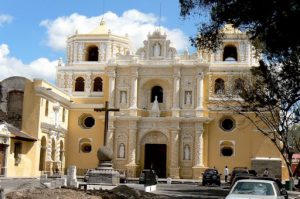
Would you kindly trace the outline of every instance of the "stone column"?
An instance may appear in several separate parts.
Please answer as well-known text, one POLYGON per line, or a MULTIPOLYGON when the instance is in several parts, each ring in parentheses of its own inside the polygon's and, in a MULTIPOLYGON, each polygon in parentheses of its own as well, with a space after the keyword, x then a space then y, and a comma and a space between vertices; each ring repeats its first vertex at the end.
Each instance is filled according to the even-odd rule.
POLYGON ((204 94, 203 96, 204 91, 203 82, 204 76, 203 72, 199 72, 198 71, 197 76, 197 105, 196 111, 197 110, 196 114, 199 118, 199 116, 203 116, 203 106, 204 94))
POLYGON ((170 168, 169 177, 174 178, 179 178, 179 131, 177 130, 172 130, 171 133, 171 152, 170 150, 171 156, 171 163, 170 168))
POLYGON ((131 112, 130 110, 130 115, 135 116, 137 115, 137 101, 138 85, 138 69, 137 67, 133 67, 131 73, 131 87, 130 106, 131 112))
POLYGON ((194 137, 195 137, 194 157, 195 157, 194 159, 193 174, 193 178, 198 178, 201 174, 202 171, 204 167, 203 160, 203 124, 196 124, 196 128, 194 137))
POLYGON ((105 52, 106 56, 106 61, 110 60, 112 58, 111 51, 111 42, 107 42, 106 53, 105 52))
POLYGON ((179 117, 180 115, 179 113, 180 109, 179 105, 180 99, 180 69, 179 67, 175 67, 174 69, 173 78, 173 99, 172 116, 175 117, 179 117))
POLYGON ((79 61, 78 58, 78 51, 79 43, 77 42, 74 43, 73 54, 74 62, 78 62, 79 61))
MULTIPOLYGON (((7 171, 8 165, 8 161, 9 147, 8 146, 10 145, 4 145, 5 151, 4 166, 3 167, 4 171, 3 175, 4 173, 4 177, 7 177, 7 171)), ((10 140, 9 138, 8 140, 10 140)), ((10 143, 9 141, 8 143, 10 143)))
POLYGON ((127 176, 130 177, 136 177, 137 175, 137 168, 138 166, 136 162, 137 156, 136 158, 137 147, 136 143, 137 139, 137 130, 136 128, 132 128, 129 130, 129 134, 128 151, 128 164, 126 165, 127 169, 127 176))
POLYGON ((91 93, 91 89, 92 85, 91 86, 92 82, 91 77, 91 73, 87 73, 86 75, 85 82, 85 93, 89 95, 91 93))
POLYGON ((110 99, 109 103, 109 107, 114 107, 115 103, 114 99, 115 97, 114 98, 115 94, 115 81, 116 75, 115 68, 109 68, 112 69, 108 72, 109 80, 109 99, 110 99))
POLYGON ((72 95, 73 89, 73 73, 71 72, 67 72, 66 76, 67 82, 66 88, 68 91, 70 95, 72 95))
POLYGON ((80 62, 84 61, 84 59, 85 51, 83 42, 80 42, 78 46, 77 52, 78 54, 78 61, 80 62))

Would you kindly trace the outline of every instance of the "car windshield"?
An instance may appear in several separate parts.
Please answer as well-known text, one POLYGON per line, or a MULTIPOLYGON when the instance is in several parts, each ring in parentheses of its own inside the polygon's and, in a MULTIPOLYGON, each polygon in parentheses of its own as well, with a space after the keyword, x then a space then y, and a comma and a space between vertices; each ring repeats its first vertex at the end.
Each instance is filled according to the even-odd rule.
POLYGON ((274 196, 274 192, 271 184, 270 183, 258 182, 237 182, 236 186, 233 189, 232 194, 244 194, 257 195, 261 195, 274 196))
POLYGON ((206 171, 205 169, 205 174, 216 174, 219 172, 217 170, 211 169, 207 169, 206 171))

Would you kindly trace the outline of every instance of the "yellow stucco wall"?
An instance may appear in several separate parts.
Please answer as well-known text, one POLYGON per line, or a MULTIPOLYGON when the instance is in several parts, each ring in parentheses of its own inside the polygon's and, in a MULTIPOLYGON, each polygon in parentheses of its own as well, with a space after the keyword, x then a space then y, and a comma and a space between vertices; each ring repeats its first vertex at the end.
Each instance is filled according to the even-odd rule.
POLYGON ((231 113, 217 112, 211 112, 209 117, 214 120, 208 124, 208 140, 207 144, 208 152, 208 167, 216 167, 219 171, 223 171, 226 164, 231 171, 235 167, 246 167, 251 168, 251 159, 257 157, 276 158, 280 157, 280 154, 276 147, 272 144, 270 140, 262 134, 256 130, 256 128, 246 119, 243 116, 231 113), (234 155, 229 157, 222 156, 220 150, 220 141, 230 141, 234 142, 234 155), (220 126, 220 120, 224 117, 230 117, 235 120, 236 126, 232 131, 228 132, 223 130, 220 126))
POLYGON ((103 113, 99 113, 89 110, 71 110, 69 117, 69 132, 67 136, 67 142, 66 149, 67 153, 66 158, 66 166, 75 165, 79 168, 94 168, 98 166, 97 152, 98 148, 103 145, 103 134, 104 118, 103 113), (95 125, 89 129, 85 129, 81 127, 79 118, 84 114, 88 114, 92 115, 95 120, 95 125), (87 138, 91 140, 92 150, 90 153, 83 153, 80 149, 80 145, 79 143, 81 138, 87 138))
MULTIPOLYGON (((22 132, 28 134, 37 139, 37 141, 27 141, 21 140, 11 139, 10 145, 8 149, 9 153, 7 159, 7 177, 36 177, 40 176, 41 172, 39 171, 40 157, 41 143, 41 139, 43 136, 48 139, 46 134, 42 132, 41 127, 42 122, 50 123, 51 119, 50 115, 53 115, 53 103, 49 98, 48 116, 45 115, 45 111, 46 99, 40 95, 37 95, 35 88, 37 86, 51 88, 53 92, 54 92, 63 97, 68 98, 67 95, 59 90, 54 86, 48 83, 41 80, 37 80, 32 82, 28 80, 25 84, 23 103, 22 128, 21 127, 22 132), (21 160, 19 164, 16 163, 14 152, 14 148, 15 142, 20 142, 22 145, 21 155, 20 153, 21 160)), ((61 115, 60 122, 61 127, 68 129, 68 111, 66 106, 65 109, 65 120, 63 123, 62 121, 63 105, 59 110, 59 114, 61 115)), ((64 138, 59 138, 58 143, 62 139, 65 144, 64 138)))

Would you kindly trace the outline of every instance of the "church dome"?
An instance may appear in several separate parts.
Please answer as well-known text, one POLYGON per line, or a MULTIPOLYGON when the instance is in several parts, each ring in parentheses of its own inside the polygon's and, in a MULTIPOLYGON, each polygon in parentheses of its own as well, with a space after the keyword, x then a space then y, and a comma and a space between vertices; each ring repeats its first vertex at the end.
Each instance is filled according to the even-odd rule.
POLYGON ((88 34, 96 35, 103 34, 110 34, 111 31, 108 29, 106 23, 103 18, 102 18, 100 22, 99 26, 98 26, 93 30, 89 33, 88 34))

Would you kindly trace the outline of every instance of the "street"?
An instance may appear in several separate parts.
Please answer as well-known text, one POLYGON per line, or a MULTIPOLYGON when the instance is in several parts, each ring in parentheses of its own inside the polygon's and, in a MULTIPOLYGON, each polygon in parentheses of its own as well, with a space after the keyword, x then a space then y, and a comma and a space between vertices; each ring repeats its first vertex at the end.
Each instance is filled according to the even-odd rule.
MULTIPOLYGON (((229 187, 222 185, 221 187, 215 186, 200 186, 195 183, 182 183, 172 184, 159 183, 157 186, 157 190, 151 193, 168 196, 168 198, 183 199, 191 199, 195 198, 210 199, 220 199, 225 198, 229 191, 229 187)), ((15 190, 26 189, 30 189, 40 187, 44 187, 40 183, 39 179, 1 179, 0 184, 3 189, 4 187, 4 192, 7 193, 15 190)), ((131 183, 128 183, 127 186, 140 190, 144 190, 144 185, 131 183)), ((292 199, 300 198, 300 192, 294 192, 289 191, 289 198, 292 199)))

